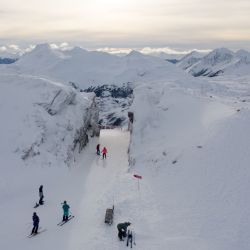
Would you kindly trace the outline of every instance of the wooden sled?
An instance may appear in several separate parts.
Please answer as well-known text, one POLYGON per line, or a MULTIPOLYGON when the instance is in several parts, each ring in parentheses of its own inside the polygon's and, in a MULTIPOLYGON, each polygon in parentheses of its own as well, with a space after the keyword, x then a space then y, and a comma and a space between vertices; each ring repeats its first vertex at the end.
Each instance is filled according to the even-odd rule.
POLYGON ((113 222, 114 209, 114 205, 111 210, 111 208, 107 208, 106 210, 105 219, 105 223, 109 224, 110 226, 113 222))

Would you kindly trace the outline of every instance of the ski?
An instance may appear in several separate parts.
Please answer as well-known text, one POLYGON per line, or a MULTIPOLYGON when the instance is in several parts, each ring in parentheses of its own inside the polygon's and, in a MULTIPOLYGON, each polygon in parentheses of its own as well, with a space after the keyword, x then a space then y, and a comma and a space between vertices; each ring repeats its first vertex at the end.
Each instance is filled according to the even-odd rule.
POLYGON ((128 230, 127 241, 126 246, 127 244, 127 248, 129 244, 129 240, 130 230, 128 230))
POLYGON ((35 208, 39 207, 39 204, 37 202, 36 205, 33 207, 35 208))
POLYGON ((39 207, 40 206, 44 205, 44 200, 42 204, 36 203, 34 207, 35 208, 39 207))
POLYGON ((48 230, 46 229, 41 229, 43 230, 39 231, 35 234, 34 233, 27 236, 29 238, 31 238, 37 236, 37 235, 46 231, 48 230))
POLYGON ((134 231, 133 237, 133 241, 134 245, 136 245, 135 238, 135 233, 134 231))
POLYGON ((69 216, 67 221, 62 221, 56 225, 61 226, 62 226, 69 221, 75 217, 76 216, 69 215, 71 216, 69 216))
POLYGON ((132 230, 130 230, 132 231, 128 230, 127 240, 127 244, 126 244, 128 248, 130 244, 131 249, 133 246, 133 234, 132 230))

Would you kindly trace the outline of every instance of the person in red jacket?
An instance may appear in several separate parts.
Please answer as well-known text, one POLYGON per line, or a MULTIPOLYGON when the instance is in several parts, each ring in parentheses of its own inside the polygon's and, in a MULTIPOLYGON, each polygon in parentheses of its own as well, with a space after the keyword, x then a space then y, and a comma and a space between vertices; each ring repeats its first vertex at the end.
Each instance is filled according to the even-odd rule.
POLYGON ((107 150, 105 146, 102 151, 102 155, 103 159, 105 158, 106 159, 107 150))

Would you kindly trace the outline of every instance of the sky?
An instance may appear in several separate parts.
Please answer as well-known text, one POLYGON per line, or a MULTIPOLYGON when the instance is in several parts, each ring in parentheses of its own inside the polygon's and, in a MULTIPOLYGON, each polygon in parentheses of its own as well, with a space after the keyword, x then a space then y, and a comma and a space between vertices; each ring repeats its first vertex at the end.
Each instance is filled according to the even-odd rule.
POLYGON ((227 47, 233 49, 243 48, 250 50, 250 0, 140 0, 45 0, 41 1, 35 0, 0 0, 0 46, 9 45, 23 45, 47 42, 68 42, 88 48, 137 48, 141 47, 157 48, 166 47, 182 49, 210 49, 218 47, 227 47))

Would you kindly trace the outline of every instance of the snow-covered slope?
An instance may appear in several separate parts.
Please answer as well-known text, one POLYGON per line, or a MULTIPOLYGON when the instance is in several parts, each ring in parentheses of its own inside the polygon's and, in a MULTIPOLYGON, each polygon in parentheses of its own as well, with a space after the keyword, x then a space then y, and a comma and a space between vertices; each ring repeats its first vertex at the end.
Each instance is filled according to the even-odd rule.
MULTIPOLYGON (((178 82, 169 84, 166 79, 166 83, 160 82, 152 87, 151 83, 139 86, 134 91, 135 97, 132 110, 135 116, 130 151, 131 172, 144 176, 141 182, 140 205, 143 209, 143 213, 137 213, 138 221, 143 221, 137 231, 144 232, 143 239, 149 249, 185 249, 192 250, 205 249, 222 250, 249 249, 250 243, 249 209, 250 201, 248 194, 250 174, 249 166, 250 158, 249 154, 250 146, 249 141, 250 135, 248 127, 250 122, 249 102, 241 102, 237 100, 239 93, 235 92, 235 100, 232 96, 233 89, 220 92, 213 87, 215 83, 202 83, 210 86, 205 91, 197 81, 188 84, 188 89, 185 83, 178 82)), ((249 88, 244 91, 244 96, 248 96, 249 88)))
POLYGON ((52 82, 48 80, 32 77, 12 75, 1 75, 1 99, 0 111, 2 119, 1 125, 1 148, 0 152, 2 161, 1 165, 11 165, 12 161, 43 166, 44 165, 52 165, 56 162, 63 164, 67 164, 72 160, 73 150, 81 140, 88 128, 96 112, 93 94, 78 93, 74 90, 59 83, 52 82))
POLYGON ((249 52, 244 50, 241 50, 235 53, 225 48, 219 48, 221 49, 216 49, 211 52, 207 55, 200 59, 192 57, 188 60, 184 60, 178 64, 182 68, 191 74, 196 77, 199 76, 205 76, 212 77, 220 75, 228 75, 241 74, 248 75, 250 71, 250 67, 249 52))
MULTIPOLYGON (((18 248, 40 250, 54 248, 63 250, 80 249, 96 250, 103 249, 128 249, 123 242, 118 241, 116 223, 130 220, 136 233, 136 249, 141 250, 160 250, 165 249, 206 250, 248 250, 250 245, 250 200, 248 196, 250 174, 249 167, 250 134, 249 129, 250 118, 249 79, 246 75, 239 77, 232 68, 233 78, 194 78, 181 69, 159 58, 144 55, 134 51, 122 58, 99 52, 91 52, 77 48, 70 51, 54 51, 46 45, 40 45, 13 65, 0 67, 1 74, 0 109, 1 120, 0 127, 1 138, 0 149, 0 208, 3 214, 7 211, 10 216, 1 216, 0 249, 11 250, 18 248), (90 86, 107 83, 120 84, 130 82, 129 86, 133 88, 134 101, 131 110, 134 114, 134 121, 129 150, 130 169, 128 169, 127 154, 129 134, 120 130, 101 131, 100 140, 92 137, 88 146, 79 154, 79 143, 82 147, 87 140, 86 131, 88 127, 95 127, 98 116, 93 95, 79 91, 90 87, 111 101, 111 93, 119 88, 109 85, 94 88, 90 86), (46 232, 31 239, 24 237, 32 230, 31 219, 34 204, 38 196, 38 188, 42 183, 45 188, 45 206, 36 209, 41 220, 41 228, 47 228, 46 232), (71 205, 71 211, 76 217, 62 228, 55 225, 61 218, 60 203, 66 199, 71 205), (104 224, 105 209, 112 206, 115 202, 114 225, 110 226, 104 224), (108 148, 108 156, 106 160, 102 160, 94 153, 97 142, 108 148), (139 186, 133 174, 143 175, 139 186), (53 79, 62 79, 63 84, 57 82, 53 79)), ((234 53, 223 49, 215 51, 192 66, 206 61, 214 70, 224 65, 234 67, 241 60, 247 68, 248 56, 245 50, 234 53)), ((127 107, 121 109, 114 105, 107 105, 103 112, 109 115, 113 112, 126 113, 127 107)))

